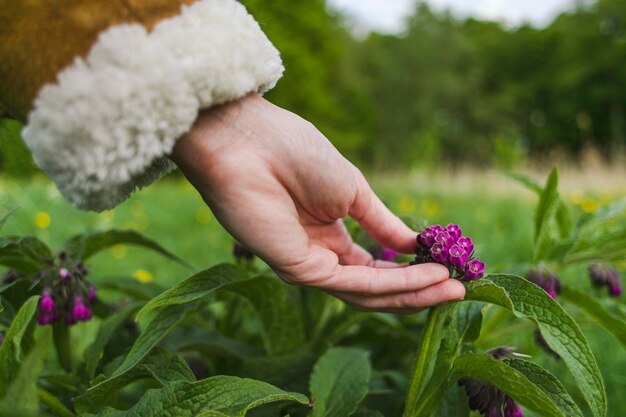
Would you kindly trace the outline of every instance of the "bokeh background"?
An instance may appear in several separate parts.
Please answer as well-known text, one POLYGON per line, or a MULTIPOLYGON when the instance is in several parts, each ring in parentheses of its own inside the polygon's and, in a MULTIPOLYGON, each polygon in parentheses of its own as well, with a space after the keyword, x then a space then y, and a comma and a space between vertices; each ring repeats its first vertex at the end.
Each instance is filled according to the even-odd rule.
MULTIPOLYGON (((514 271, 530 259, 532 251, 532 219, 536 196, 503 175, 507 172, 520 172, 542 181, 555 163, 562 171, 561 191, 576 215, 591 211, 626 194, 626 0, 524 2, 526 8, 492 0, 475 1, 345 0, 272 1, 244 0, 245 4, 280 51, 288 71, 266 98, 312 121, 342 153, 362 169, 384 201, 399 215, 443 223, 456 222, 479 243, 478 251, 491 271, 514 271), (395 18, 380 10, 399 9, 395 18)), ((67 204, 38 168, 20 138, 21 124, 7 117, 0 118, 0 216, 17 207, 2 234, 36 235, 59 250, 66 239, 85 230, 134 229, 156 240, 200 269, 231 258, 232 241, 181 174, 173 173, 111 211, 98 214, 78 211, 67 204)), ((93 278, 117 276, 148 285, 168 286, 188 276, 190 271, 153 255, 126 245, 117 245, 90 262, 93 278)), ((591 342, 606 381, 612 416, 626 415, 626 355, 617 341, 581 314, 576 316, 591 342)), ((529 338, 520 338, 519 334, 532 334, 532 325, 499 331, 492 343, 518 344, 547 363, 529 338)), ((560 271, 566 284, 576 285, 588 280, 583 269, 560 271)), ((556 363, 544 364, 563 379, 569 377, 556 363)), ((616 265, 624 274, 626 262, 616 265)))

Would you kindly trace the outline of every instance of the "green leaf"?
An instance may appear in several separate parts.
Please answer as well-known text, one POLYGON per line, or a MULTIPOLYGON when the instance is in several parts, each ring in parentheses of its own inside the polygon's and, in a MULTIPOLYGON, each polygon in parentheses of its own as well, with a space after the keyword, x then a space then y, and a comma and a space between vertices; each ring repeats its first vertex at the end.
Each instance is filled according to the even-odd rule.
MULTIPOLYGON (((125 411, 114 410, 107 408, 95 416, 99 417, 175 417, 209 416, 244 417, 249 410, 265 404, 282 401, 294 402, 303 405, 308 405, 308 399, 302 394, 284 391, 264 382, 230 376, 217 376, 191 383, 187 382, 177 382, 169 384, 159 389, 150 389, 144 394, 136 405, 125 411)), ((84 417, 95 415, 91 414, 84 417)))
POLYGON ((34 296, 25 302, 15 316, 0 348, 0 398, 4 397, 7 391, 7 388, 14 379, 18 373, 22 359, 22 341, 24 338, 38 306, 39 296, 34 296))
POLYGON ((434 415, 436 417, 465 417, 469 416, 470 412, 468 404, 468 399, 463 388, 456 384, 452 384, 447 391, 445 396, 440 397, 439 405, 434 415))
POLYGON ((85 367, 89 378, 93 378, 97 366, 106 346, 110 341, 119 327, 127 321, 130 316, 140 305, 139 303, 132 303, 124 307, 101 321, 99 330, 95 340, 92 343, 85 351, 84 356, 85 367))
POLYGON ((552 171, 541 194, 535 214, 534 252, 533 261, 536 262, 544 258, 555 243, 554 233, 555 219, 560 202, 558 191, 558 170, 555 166, 552 171))
POLYGON ((451 381, 468 377, 480 379, 498 388, 529 409, 538 413, 543 417, 572 417, 560 410, 549 395, 545 392, 542 386, 536 385, 521 372, 502 361, 494 359, 489 354, 465 354, 456 359, 451 375, 451 381))
POLYGON ((543 368, 531 362, 514 358, 504 360, 505 363, 525 375, 526 378, 541 389, 563 413, 568 417, 583 417, 583 413, 573 400, 559 381, 549 372, 543 368))
POLYGON ((5 215, 0 219, 0 231, 4 225, 12 214, 18 209, 16 208, 15 208, 11 210, 5 215))
POLYGON ((306 391, 308 386, 309 379, 312 370, 319 356, 307 350, 284 355, 267 357, 269 356, 255 357, 244 361, 238 373, 239 376, 255 379, 262 380, 276 386, 292 391, 306 391))
POLYGON ((263 335, 266 351, 271 355, 279 355, 291 352, 303 345, 305 340, 303 320, 300 311, 290 298, 287 285, 276 277, 262 276, 251 280, 240 282, 236 282, 224 287, 223 290, 235 293, 247 299, 251 304, 259 317, 263 326, 263 335))
POLYGON ((135 300, 148 301, 150 300, 165 290, 166 288, 154 282, 143 283, 127 276, 120 276, 116 277, 107 277, 105 278, 99 277, 95 283, 99 290, 111 290, 128 296, 135 300))
POLYGON ((33 348, 27 355, 22 363, 18 373, 9 386, 4 397, 0 403, 0 412, 15 413, 12 415, 22 415, 35 414, 39 410, 39 406, 37 386, 37 380, 43 369, 47 356, 52 332, 50 327, 44 328, 41 335, 37 340, 33 348))
POLYGON ((367 393, 371 370, 366 352, 357 349, 336 347, 329 349, 318 361, 314 367, 310 382, 310 390, 314 405, 310 417, 347 417, 353 413, 367 393))
POLYGON ((587 293, 583 292, 568 285, 563 287, 559 297, 563 300, 569 301, 585 312, 602 326, 609 332, 614 335, 621 344, 626 348, 626 318, 623 313, 616 308, 612 309, 604 305, 595 297, 587 293))
POLYGON ((558 303, 549 296, 541 288, 518 276, 517 275, 489 275, 479 280, 467 284, 466 300, 475 300, 489 302, 508 309, 517 317, 530 319, 536 323, 542 335, 552 350, 559 354, 569 369, 584 398, 589 405, 594 416, 605 416, 607 407, 605 390, 600 372, 592 352, 586 340, 579 327, 558 303))
POLYGON ((231 264, 221 264, 194 275, 162 293, 147 303, 137 314, 137 321, 167 306, 187 303, 201 298, 218 289, 232 292, 244 297, 250 302, 257 313, 263 325, 263 334, 266 350, 271 354, 280 354, 292 351, 304 343, 304 332, 302 318, 299 311, 289 298, 287 286, 276 278, 263 276, 252 279, 247 276, 245 270, 231 264))
POLYGON ((94 413, 101 409, 112 395, 125 386, 137 380, 145 378, 153 378, 164 386, 171 382, 184 381, 191 382, 195 381, 195 377, 185 361, 180 357, 162 349, 156 348, 141 363, 119 377, 116 378, 104 379, 75 400, 75 408, 78 413, 94 413))
POLYGON ((0 238, 0 265, 4 265, 22 272, 30 273, 39 271, 45 263, 52 259, 52 255, 50 249, 40 240, 34 237, 29 236, 27 237, 12 237, 0 238))
POLYGON ((114 372, 111 377, 112 378, 119 376, 130 370, 140 362, 157 344, 183 320, 188 309, 184 306, 173 305, 160 310, 156 316, 148 323, 145 326, 122 363, 114 372))
MULTIPOLYGON (((215 356, 232 357, 241 360, 252 358, 265 354, 260 347, 249 345, 241 341, 227 337, 219 333, 198 329, 197 334, 188 334, 182 331, 180 335, 172 334, 168 340, 166 346, 169 349, 178 352, 196 351, 211 356, 215 356)), ((272 382, 262 378, 257 379, 261 379, 272 382)))
POLYGON ((74 237, 65 243, 65 247, 70 257, 86 260, 97 253, 112 246, 119 244, 127 244, 139 246, 156 252, 190 269, 194 269, 188 263, 162 247, 159 243, 135 231, 113 230, 102 232, 88 232, 74 237))
POLYGON ((249 279, 246 273, 243 269, 231 264, 221 264, 200 272, 188 278, 162 293, 144 305, 144 307, 137 313, 136 318, 139 321, 153 311, 165 308, 165 307, 187 303, 201 298, 207 295, 211 292, 228 284, 249 279))

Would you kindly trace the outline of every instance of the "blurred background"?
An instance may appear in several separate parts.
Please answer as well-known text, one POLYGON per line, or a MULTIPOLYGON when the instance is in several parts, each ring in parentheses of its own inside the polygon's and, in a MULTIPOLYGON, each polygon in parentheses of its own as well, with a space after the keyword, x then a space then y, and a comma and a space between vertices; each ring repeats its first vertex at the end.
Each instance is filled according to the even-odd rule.
MULTIPOLYGON (((312 121, 347 157, 363 170, 375 189, 394 212, 435 223, 457 223, 478 242, 478 252, 490 271, 516 271, 528 262, 532 253, 532 218, 537 196, 501 174, 511 171, 522 172, 543 183, 552 165, 561 165, 561 193, 576 215, 588 214, 626 194, 626 0, 531 0, 520 2, 501 0, 342 0, 275 1, 242 0, 284 57, 286 75, 266 98, 312 121)), ((144 233, 200 269, 231 259, 232 238, 222 229, 196 192, 177 172, 132 197, 117 209, 99 214, 79 212, 64 201, 52 183, 37 168, 20 138, 20 123, 0 117, 0 216, 19 206, 1 233, 37 236, 59 250, 66 239, 85 230, 130 229, 144 233)), ((126 277, 146 284, 168 286, 188 276, 189 270, 128 245, 117 245, 89 262, 96 284, 99 277, 126 277)), ((626 405, 621 399, 626 388, 626 357, 618 342, 582 314, 575 317, 590 340, 606 381, 612 415, 626 415, 626 405)), ((583 268, 559 271, 566 285, 590 286, 583 268)), ((526 352, 533 353, 534 342, 519 340, 526 352)), ((551 369, 561 377, 564 371, 554 364, 551 369)), ((617 267, 626 272, 626 261, 617 267)))

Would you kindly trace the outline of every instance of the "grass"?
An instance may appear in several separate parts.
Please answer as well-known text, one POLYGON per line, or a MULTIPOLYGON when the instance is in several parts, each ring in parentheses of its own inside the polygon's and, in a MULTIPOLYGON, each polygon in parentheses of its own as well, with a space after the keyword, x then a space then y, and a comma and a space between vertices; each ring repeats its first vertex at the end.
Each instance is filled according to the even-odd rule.
MULTIPOLYGON (((232 238, 224 231, 192 187, 179 176, 172 176, 138 193, 114 210, 99 214, 79 211, 69 206, 46 178, 37 178, 27 181, 16 181, 0 177, 0 216, 14 208, 19 208, 1 230, 3 235, 36 235, 56 250, 60 250, 64 241, 85 230, 132 229, 143 233, 200 269, 231 259, 232 238)), ((444 224, 455 222, 478 243, 477 252, 486 263, 490 272, 503 271, 522 272, 526 261, 530 258, 532 246, 532 219, 536 196, 510 180, 494 174, 458 172, 454 175, 438 176, 434 179, 421 173, 394 177, 389 176, 373 177, 372 184, 384 201, 397 214, 444 224)), ((92 280, 97 283, 100 277, 119 277, 169 286, 189 276, 190 271, 149 251, 119 244, 96 256, 89 263, 92 280)), ((609 400, 609 416, 626 415, 626 405, 620 398, 626 388, 626 356, 623 349, 613 337, 580 314, 575 314, 583 331, 589 339, 605 378, 609 400)), ((613 181, 590 184, 565 177, 563 194, 578 211, 592 210, 603 203, 626 193, 613 181), (604 189, 600 184, 611 185, 604 189)), ((492 345, 518 343, 563 380, 569 380, 563 365, 542 355, 533 345, 531 324, 523 323, 483 336, 492 345)), ((586 280, 581 269, 572 269, 562 278, 567 282, 586 280)))

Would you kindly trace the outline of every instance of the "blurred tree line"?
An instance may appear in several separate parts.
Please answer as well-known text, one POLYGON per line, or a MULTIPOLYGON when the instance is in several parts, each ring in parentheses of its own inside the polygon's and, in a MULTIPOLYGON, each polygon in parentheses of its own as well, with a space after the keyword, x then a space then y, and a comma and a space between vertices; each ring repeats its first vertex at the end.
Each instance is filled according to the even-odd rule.
MULTIPOLYGON (((447 13, 434 12, 424 3, 418 3, 404 33, 396 36, 372 33, 366 39, 354 39, 338 15, 329 12, 323 0, 310 0, 305 2, 241 0, 281 52, 287 71, 277 87, 267 95, 270 100, 301 115, 312 122, 348 157, 362 166, 377 169, 402 169, 414 166, 473 164, 479 166, 511 166, 525 157, 539 158, 555 149, 576 158, 587 147, 595 147, 608 159, 624 154, 626 140, 626 0, 600 0, 559 16, 548 26, 540 29, 527 26, 509 29, 497 23, 470 19, 458 19, 447 13)), ((5 119, 0 121, 0 171, 21 175, 34 170, 25 147, 18 139, 19 125, 5 119)))

